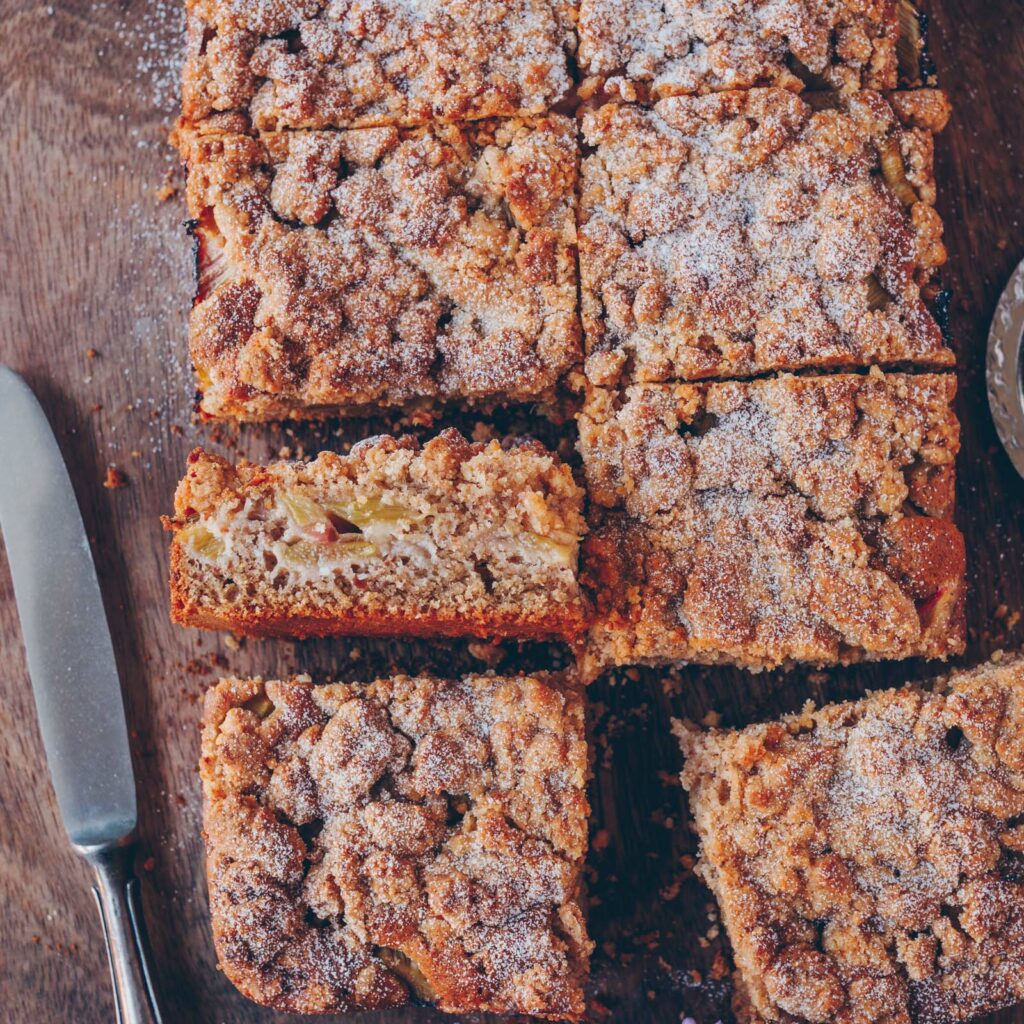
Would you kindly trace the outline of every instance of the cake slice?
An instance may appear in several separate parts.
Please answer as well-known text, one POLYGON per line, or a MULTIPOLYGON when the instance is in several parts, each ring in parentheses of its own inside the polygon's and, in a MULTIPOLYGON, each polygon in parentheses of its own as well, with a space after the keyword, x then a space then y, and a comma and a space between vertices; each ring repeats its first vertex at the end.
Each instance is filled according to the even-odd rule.
POLYGON ((573 638, 584 628, 584 604, 576 574, 578 544, 583 533, 582 494, 568 467, 534 441, 504 450, 497 444, 469 444, 456 431, 446 431, 421 447, 410 438, 376 437, 356 445, 348 456, 325 452, 309 463, 233 464, 196 449, 175 497, 175 517, 164 522, 173 533, 171 552, 172 619, 179 624, 256 636, 390 635, 573 638))
POLYGON ((1024 661, 998 661, 941 681, 931 690, 893 690, 737 731, 680 729, 686 760, 683 775, 701 844, 698 871, 714 892, 733 948, 739 982, 738 1004, 741 1020, 791 1024, 933 1024, 966 1021, 1024 999, 1024 661))
POLYGON ((583 114, 583 135, 593 152, 583 160, 579 219, 581 298, 588 380, 597 385, 749 376, 779 369, 950 366, 955 360, 925 302, 934 270, 946 261, 941 222, 934 208, 933 133, 944 125, 950 111, 945 97, 934 89, 895 94, 887 100, 877 93, 796 95, 783 89, 758 89, 664 99, 652 110, 613 104, 583 114))
POLYGON ((581 0, 579 20, 579 57, 584 80, 580 91, 587 97, 598 91, 627 100, 653 101, 669 96, 771 85, 793 90, 895 89, 898 84, 922 84, 923 40, 917 12, 907 0, 693 0, 683 3, 666 3, 661 0, 581 0))
POLYGON ((563 378, 581 359, 576 293, 574 197, 579 152, 572 120, 556 117, 401 130, 255 132, 243 115, 227 114, 179 127, 175 136, 188 168, 187 195, 196 245, 198 287, 190 322, 190 352, 199 380, 199 412, 207 419, 258 420, 368 414, 387 406, 423 410, 449 403, 487 408, 503 403, 556 401, 563 378))
POLYGON ((580 444, 594 517, 584 552, 584 579, 596 592, 596 618, 585 649, 584 672, 588 678, 608 664, 732 663, 756 670, 799 662, 821 665, 913 656, 943 658, 964 650, 965 543, 953 522, 955 456, 959 447, 959 427, 951 407, 956 387, 954 375, 886 375, 876 370, 869 374, 777 378, 751 382, 632 386, 623 391, 592 389, 580 420, 580 444))
POLYGON ((262 129, 408 125, 549 112, 573 86, 568 62, 575 50, 575 5, 565 0, 367 0, 309 0, 269 3, 264 0, 187 0, 187 44, 183 80, 183 106, 186 117, 195 121, 216 111, 248 112, 262 129))
POLYGON ((221 970, 244 995, 263 1005, 290 1012, 321 1013, 399 1005, 415 997, 453 1013, 481 1011, 580 1021, 590 948, 580 903, 581 875, 587 840, 587 753, 581 695, 559 676, 471 676, 456 682, 401 676, 368 684, 313 686, 308 677, 265 683, 259 679, 225 679, 208 692, 205 704, 201 765, 211 918, 221 970))

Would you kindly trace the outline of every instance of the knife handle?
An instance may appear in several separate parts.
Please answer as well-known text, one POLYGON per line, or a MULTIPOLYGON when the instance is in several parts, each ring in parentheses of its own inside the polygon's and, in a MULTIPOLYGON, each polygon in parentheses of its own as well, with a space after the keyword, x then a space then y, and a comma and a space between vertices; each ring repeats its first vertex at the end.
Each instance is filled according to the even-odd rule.
POLYGON ((139 895, 139 884, 132 867, 134 848, 131 844, 79 850, 93 869, 96 883, 92 889, 100 914, 113 986, 117 1024, 161 1024, 153 983, 139 895))

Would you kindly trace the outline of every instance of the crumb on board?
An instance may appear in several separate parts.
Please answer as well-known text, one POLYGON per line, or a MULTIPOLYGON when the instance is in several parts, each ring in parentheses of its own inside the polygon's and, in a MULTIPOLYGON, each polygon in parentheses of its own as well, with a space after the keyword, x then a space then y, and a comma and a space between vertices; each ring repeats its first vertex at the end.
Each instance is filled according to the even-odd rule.
POLYGON ((113 465, 108 465, 103 483, 103 486, 107 489, 119 489, 128 486, 128 479, 122 471, 113 465))
POLYGON ((168 168, 163 181, 154 191, 155 196, 158 202, 165 202, 171 200, 179 194, 179 188, 174 184, 175 168, 168 168))

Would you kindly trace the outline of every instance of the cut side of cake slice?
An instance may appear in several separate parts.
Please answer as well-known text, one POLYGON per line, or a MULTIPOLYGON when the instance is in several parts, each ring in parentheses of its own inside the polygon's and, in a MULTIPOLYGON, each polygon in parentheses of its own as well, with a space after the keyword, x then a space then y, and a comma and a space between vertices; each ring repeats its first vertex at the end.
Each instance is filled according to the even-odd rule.
POLYGON ((387 406, 423 411, 447 404, 482 407, 525 402, 558 403, 566 376, 582 360, 576 282, 574 205, 579 153, 573 121, 560 116, 413 129, 255 132, 244 115, 225 114, 179 125, 175 137, 187 166, 187 196, 197 257, 197 293, 190 321, 190 354, 198 376, 198 410, 204 418, 242 421, 372 414, 387 406))
POLYGON ((876 370, 869 374, 777 378, 751 382, 633 386, 623 390, 592 389, 580 420, 580 442, 592 511, 591 531, 584 548, 584 580, 596 593, 595 619, 583 659, 587 678, 607 664, 732 663, 756 670, 800 662, 822 665, 914 656, 941 658, 964 651, 965 552, 963 538, 952 520, 959 427, 951 406, 957 384, 953 375, 886 375, 876 370))
POLYGON ((1024 999, 1024 661, 1005 659, 940 680, 932 689, 892 690, 736 731, 679 729, 686 760, 683 775, 701 844, 698 871, 716 896, 733 949, 739 978, 738 1006, 742 1021, 778 1024, 939 1024, 969 1020, 1024 999))
POLYGON ((471 676, 459 681, 401 676, 369 683, 313 686, 308 677, 264 683, 261 679, 224 679, 206 694, 201 765, 211 918, 221 969, 243 994, 266 1007, 303 1014, 389 1007, 414 999, 456 1014, 479 1011, 581 1021, 590 948, 581 907, 581 876, 587 841, 587 755, 582 698, 570 681, 549 673, 531 676, 471 676))
POLYGON ((613 104, 583 114, 584 141, 594 150, 582 163, 579 225, 581 300, 588 380, 597 385, 755 376, 769 371, 820 368, 951 366, 955 360, 927 303, 935 270, 947 260, 935 200, 933 133, 944 125, 950 108, 943 94, 934 90, 899 93, 887 98, 875 92, 799 95, 777 88, 664 99, 652 109, 613 104))
POLYGON ((498 443, 472 444, 448 430, 420 447, 414 440, 377 437, 357 444, 347 456, 324 452, 311 463, 234 464, 199 450, 193 452, 175 499, 175 516, 165 521, 173 535, 171 554, 172 619, 179 624, 255 636, 385 635, 574 638, 584 629, 585 604, 577 579, 577 551, 583 531, 582 494, 568 467, 535 441, 504 449, 498 443))

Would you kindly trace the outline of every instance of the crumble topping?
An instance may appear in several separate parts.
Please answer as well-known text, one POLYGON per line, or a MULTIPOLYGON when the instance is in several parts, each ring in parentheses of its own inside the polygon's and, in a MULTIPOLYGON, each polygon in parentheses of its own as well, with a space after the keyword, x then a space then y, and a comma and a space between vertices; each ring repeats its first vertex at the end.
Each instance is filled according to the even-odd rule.
POLYGON ((579 902, 580 875, 586 844, 587 760, 581 696, 556 675, 527 677, 470 676, 459 682, 401 676, 372 683, 314 687, 306 676, 283 682, 225 679, 206 695, 202 762, 209 879, 214 928, 222 969, 249 998, 278 1009, 311 1013, 399 1004, 413 994, 450 1012, 527 1013, 550 1019, 581 1019, 589 946, 579 902))
POLYGON ((910 689, 875 694, 857 702, 830 706, 737 731, 679 729, 686 758, 683 774, 701 841, 699 871, 715 893, 733 946, 748 1019, 838 1024, 887 1024, 967 1020, 1024 999, 1024 664, 1018 660, 953 675, 933 692, 910 689))
POLYGON ((597 591, 597 616, 583 661, 589 676, 608 663, 732 662, 757 670, 797 661, 826 664, 917 655, 944 657, 964 649, 964 541, 952 521, 955 461, 960 433, 951 405, 956 385, 953 375, 883 375, 878 370, 866 376, 843 375, 701 385, 635 385, 619 393, 594 388, 580 419, 580 446, 595 514, 584 550, 584 579, 597 591))
POLYGON ((895 4, 886 0, 688 0, 671 4, 660 0, 581 0, 579 56, 585 78, 582 89, 585 96, 600 89, 626 100, 652 101, 669 96, 771 85, 798 91, 804 87, 855 90, 863 88, 886 90, 896 88, 900 70, 897 52, 899 34, 895 4))
POLYGON ((224 115, 178 130, 178 142, 189 165, 188 199, 199 247, 199 288, 191 322, 191 353, 199 377, 203 415, 244 420, 364 413, 382 406, 551 400, 563 375, 580 357, 576 307, 574 192, 578 149, 571 120, 557 115, 532 121, 480 122, 472 126, 253 134, 240 115, 224 115))
POLYGON ((219 111, 247 111, 259 129, 400 126, 543 113, 555 106, 572 87, 568 61, 575 49, 574 6, 561 0, 304 0, 300 3, 268 3, 264 0, 187 0, 187 40, 183 104, 185 116, 194 121, 219 111))
POLYGON ((583 114, 583 134, 595 152, 583 160, 580 208, 580 257, 583 321, 587 342, 587 375, 594 384, 749 375, 775 369, 905 364, 950 365, 954 360, 921 296, 935 269, 945 262, 941 223, 934 208, 933 131, 944 125, 949 107, 941 93, 894 101, 912 126, 902 126, 891 106, 877 93, 797 95, 775 88, 662 100, 653 110, 610 104, 583 114))
POLYGON ((497 442, 472 444, 448 430, 421 447, 411 438, 378 437, 358 444, 347 457, 324 451, 312 463, 233 464, 196 449, 176 494, 172 554, 172 617, 182 625, 229 629, 251 635, 337 635, 357 633, 404 635, 577 636, 584 626, 584 604, 576 573, 579 542, 583 531, 582 494, 568 467, 535 441, 504 450, 497 442))

